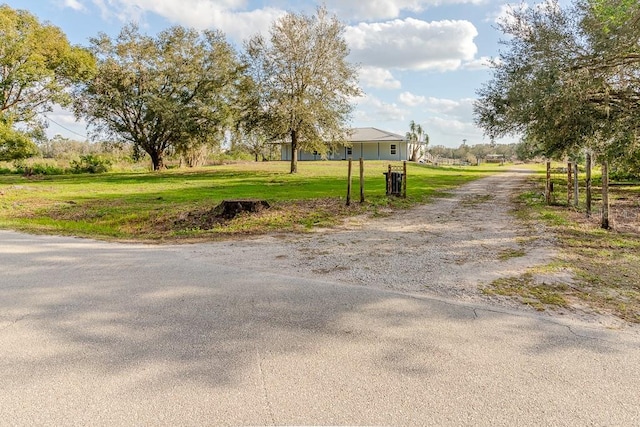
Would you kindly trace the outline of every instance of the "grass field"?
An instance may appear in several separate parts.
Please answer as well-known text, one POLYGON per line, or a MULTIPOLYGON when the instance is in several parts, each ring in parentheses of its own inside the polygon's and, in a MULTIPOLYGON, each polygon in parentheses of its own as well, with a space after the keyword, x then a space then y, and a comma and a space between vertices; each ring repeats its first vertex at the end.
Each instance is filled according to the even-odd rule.
POLYGON ((358 163, 354 161, 352 206, 345 207, 347 180, 347 162, 300 162, 298 174, 289 174, 287 162, 244 163, 189 170, 177 169, 154 173, 111 173, 99 175, 22 176, 0 175, 0 227, 33 232, 85 236, 103 239, 153 241, 195 240, 214 239, 239 233, 260 233, 277 230, 287 231, 308 229, 312 227, 332 225, 346 216, 367 213, 374 215, 383 213, 387 207, 398 208, 424 202, 435 194, 503 169, 499 166, 435 168, 409 163, 407 175, 407 199, 386 196, 384 175, 388 162, 365 161, 365 185, 366 203, 359 204, 359 177, 358 163), (211 221, 211 210, 225 199, 264 199, 273 207, 258 214, 242 215, 230 221, 211 221))

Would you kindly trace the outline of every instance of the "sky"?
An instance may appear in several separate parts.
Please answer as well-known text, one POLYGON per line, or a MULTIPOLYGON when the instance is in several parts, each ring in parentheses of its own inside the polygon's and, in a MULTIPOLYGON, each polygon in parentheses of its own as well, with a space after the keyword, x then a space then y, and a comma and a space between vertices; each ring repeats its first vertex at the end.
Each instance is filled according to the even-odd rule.
MULTIPOLYGON (((144 32, 152 35, 175 24, 198 29, 217 29, 225 33, 229 41, 240 51, 243 41, 260 31, 267 36, 273 22, 287 12, 313 14, 318 6, 323 4, 346 25, 345 38, 350 49, 348 60, 359 66, 359 83, 365 95, 357 100, 350 126, 355 127, 373 127, 403 135, 408 131, 411 120, 421 125, 430 138, 430 145, 457 147, 464 143, 471 145, 491 142, 473 122, 473 105, 477 90, 493 76, 486 60, 499 54, 501 33, 496 29, 496 20, 504 16, 509 4, 501 0, 163 0, 0 0, 15 9, 26 9, 43 21, 62 28, 72 44, 88 46, 90 38, 102 32, 115 37, 126 23, 137 22, 144 32)), ((48 134, 83 140, 88 132, 84 123, 75 121, 72 113, 58 108, 48 115, 49 123, 48 134)), ((495 141, 499 143, 517 142, 517 137, 495 141)))

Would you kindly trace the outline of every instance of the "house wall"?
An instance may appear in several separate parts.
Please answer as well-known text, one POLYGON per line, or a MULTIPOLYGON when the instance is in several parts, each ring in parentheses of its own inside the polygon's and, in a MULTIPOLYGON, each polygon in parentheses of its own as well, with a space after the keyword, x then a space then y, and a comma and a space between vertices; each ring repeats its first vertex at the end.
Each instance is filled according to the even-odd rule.
POLYGON ((380 142, 379 145, 379 153, 378 160, 407 160, 407 144, 404 142, 396 142, 392 143, 384 142, 380 142), (391 149, 392 144, 396 146, 395 153, 396 154, 392 154, 391 149))
POLYGON ((301 149, 298 156, 298 160, 305 161, 317 160, 321 160, 323 155, 319 154, 314 154, 313 152, 309 152, 302 150, 301 149))
MULTIPOLYGON (((345 160, 349 157, 356 159, 361 157, 366 160, 408 160, 407 142, 382 142, 378 143, 374 142, 368 143, 351 143, 352 153, 351 157, 347 153, 345 145, 339 144, 335 150, 327 155, 327 160, 345 160), (396 145, 396 150, 395 154, 391 154, 391 145, 396 145)), ((298 157, 299 161, 320 160, 323 157, 319 154, 315 155, 311 152, 300 150, 298 157)), ((281 160, 291 161, 291 145, 284 143, 281 149, 281 160)))
POLYGON ((291 148, 290 144, 282 144, 281 147, 281 160, 286 161, 290 161, 291 159, 291 148))
POLYGON ((361 142, 362 154, 362 158, 365 159, 377 160, 378 158, 378 144, 362 144, 361 142))

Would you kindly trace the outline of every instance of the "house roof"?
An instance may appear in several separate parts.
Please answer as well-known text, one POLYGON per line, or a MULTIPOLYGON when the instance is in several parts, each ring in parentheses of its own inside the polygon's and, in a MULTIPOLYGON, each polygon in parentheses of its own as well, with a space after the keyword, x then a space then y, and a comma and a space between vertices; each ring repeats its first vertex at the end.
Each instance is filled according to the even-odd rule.
POLYGON ((356 128, 352 129, 350 134, 347 138, 347 142, 401 142, 405 140, 403 136, 390 132, 371 127, 367 127, 365 128, 356 128))

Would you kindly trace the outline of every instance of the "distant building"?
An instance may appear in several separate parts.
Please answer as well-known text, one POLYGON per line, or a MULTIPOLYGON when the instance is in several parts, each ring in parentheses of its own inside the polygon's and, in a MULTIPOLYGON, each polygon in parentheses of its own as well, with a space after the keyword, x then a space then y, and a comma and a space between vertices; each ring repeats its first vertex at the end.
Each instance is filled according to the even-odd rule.
MULTIPOLYGON (((331 160, 345 160, 349 158, 357 159, 361 157, 366 160, 408 160, 411 154, 409 145, 403 136, 371 127, 366 128, 354 128, 347 139, 347 144, 339 143, 335 149, 329 153, 309 152, 300 149, 298 159, 302 161, 309 160, 320 160, 324 158, 331 160)), ((281 160, 291 160, 292 155, 290 142, 282 144, 281 160)))
POLYGON ((486 155, 485 160, 488 163, 504 163, 506 157, 502 154, 490 154, 486 155))

